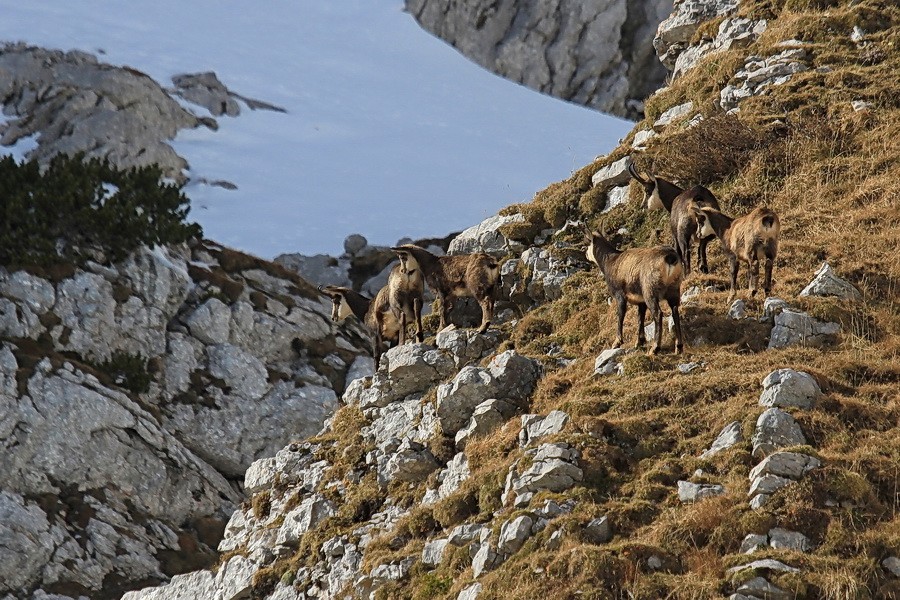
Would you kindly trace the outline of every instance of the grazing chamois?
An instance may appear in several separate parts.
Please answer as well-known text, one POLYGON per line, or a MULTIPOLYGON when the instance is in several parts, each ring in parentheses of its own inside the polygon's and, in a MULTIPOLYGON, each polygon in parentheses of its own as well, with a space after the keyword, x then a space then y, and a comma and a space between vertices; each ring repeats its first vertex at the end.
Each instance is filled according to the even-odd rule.
POLYGON ((373 354, 375 361, 375 369, 378 369, 385 342, 395 342, 399 345, 405 343, 406 330, 409 323, 414 320, 417 326, 416 337, 417 341, 422 342, 424 338, 421 319, 422 297, 424 289, 424 280, 415 260, 410 260, 406 253, 398 254, 401 262, 394 266, 390 272, 387 285, 381 289, 373 300, 366 297, 350 288, 337 286, 323 286, 318 289, 332 299, 332 321, 339 322, 353 313, 373 333, 373 354))
POLYGON ((638 309, 638 332, 637 347, 642 347, 646 342, 644 327, 648 307, 656 327, 655 338, 649 353, 655 354, 659 351, 662 339, 662 313, 660 304, 664 299, 670 307, 674 324, 675 353, 683 353, 683 339, 679 310, 683 269, 677 253, 671 246, 660 246, 649 248, 635 248, 622 251, 617 249, 597 231, 585 236, 589 242, 586 252, 587 259, 599 267, 617 307, 617 337, 613 347, 620 347, 623 342, 623 325, 628 303, 635 304, 638 309))
POLYGON ((426 282, 440 300, 441 306, 439 331, 446 327, 455 299, 463 297, 472 297, 477 300, 482 310, 482 322, 477 331, 482 334, 487 330, 493 318, 494 304, 500 277, 500 265, 496 258, 484 253, 476 253, 464 255, 437 256, 422 248, 411 244, 391 248, 396 252, 405 251, 415 258, 424 275, 426 282))
POLYGON ((731 268, 731 290, 729 301, 736 294, 739 260, 748 263, 749 271, 749 289, 752 296, 756 294, 760 260, 764 260, 764 280, 763 287, 767 297, 770 293, 772 282, 772 270, 777 255, 780 231, 780 219, 773 210, 763 207, 758 207, 746 215, 735 218, 730 217, 713 208, 704 207, 695 210, 695 216, 701 236, 713 234, 720 239, 722 247, 729 259, 731 268))
POLYGON ((636 169, 633 162, 628 162, 628 173, 643 186, 645 193, 645 206, 647 210, 661 208, 670 213, 670 227, 675 245, 686 274, 690 274, 691 268, 690 260, 691 242, 695 235, 698 239, 698 268, 703 273, 708 273, 707 256, 707 246, 716 236, 698 236, 696 229, 696 222, 693 216, 693 209, 708 206, 719 211, 720 205, 714 195, 708 188, 698 185, 686 190, 662 178, 649 174, 644 178, 636 169))

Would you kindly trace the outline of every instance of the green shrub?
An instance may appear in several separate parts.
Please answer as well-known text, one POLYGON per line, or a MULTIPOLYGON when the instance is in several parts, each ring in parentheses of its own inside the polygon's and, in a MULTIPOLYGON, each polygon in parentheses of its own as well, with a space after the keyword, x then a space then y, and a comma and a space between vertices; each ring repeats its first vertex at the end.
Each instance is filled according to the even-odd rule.
POLYGON ((57 156, 44 170, 35 162, 18 163, 10 156, 0 159, 0 260, 3 264, 46 265, 64 262, 81 263, 89 258, 96 260, 98 250, 109 261, 120 260, 141 245, 180 243, 202 234, 199 225, 185 222, 190 206, 179 185, 161 182, 161 171, 157 166, 121 171, 98 159, 85 160, 80 155, 73 157, 57 156))
POLYGON ((110 376, 115 384, 134 393, 146 393, 149 389, 152 377, 148 369, 148 359, 140 355, 132 355, 121 352, 114 352, 109 360, 93 365, 100 371, 110 376))

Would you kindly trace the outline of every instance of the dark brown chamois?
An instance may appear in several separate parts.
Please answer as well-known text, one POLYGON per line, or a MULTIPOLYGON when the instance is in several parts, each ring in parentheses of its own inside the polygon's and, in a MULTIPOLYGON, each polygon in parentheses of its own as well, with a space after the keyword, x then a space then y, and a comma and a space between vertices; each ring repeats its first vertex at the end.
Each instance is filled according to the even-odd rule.
POLYGON ((735 218, 730 217, 713 208, 705 207, 694 211, 701 235, 715 234, 720 240, 722 247, 730 262, 731 270, 731 290, 729 301, 735 296, 740 261, 747 263, 749 268, 749 288, 751 296, 756 295, 760 260, 764 260, 764 281, 763 286, 766 296, 770 294, 772 283, 772 272, 778 249, 780 230, 780 219, 773 210, 763 207, 758 207, 746 215, 735 218))
POLYGON ((462 297, 472 297, 477 300, 482 310, 482 322, 477 332, 482 333, 487 330, 493 318, 494 304, 500 277, 500 264, 494 257, 484 253, 476 253, 464 255, 437 256, 422 248, 411 244, 393 248, 394 252, 407 251, 415 258, 424 275, 426 282, 440 300, 441 306, 439 330, 446 327, 455 299, 462 297))
POLYGON ((698 240, 698 269, 703 273, 708 273, 707 256, 707 246, 716 236, 697 236, 696 222, 693 216, 693 208, 708 206, 719 210, 720 206, 714 195, 708 188, 698 185, 686 190, 662 178, 647 174, 645 179, 636 169, 632 161, 628 163, 628 170, 631 176, 643 186, 645 193, 645 208, 649 210, 660 208, 670 213, 670 227, 675 245, 686 274, 691 272, 690 256, 692 239, 696 236, 698 240))
POLYGON ((655 337, 650 353, 658 353, 662 339, 662 313, 660 304, 664 299, 670 307, 674 324, 675 353, 683 353, 683 339, 679 310, 683 270, 677 253, 674 248, 667 246, 618 250, 598 232, 593 232, 588 237, 589 244, 586 253, 588 260, 598 265, 617 308, 617 337, 613 347, 620 347, 623 342, 623 325, 628 303, 635 304, 638 309, 638 337, 636 347, 642 347, 646 342, 644 327, 646 313, 648 309, 656 326, 655 337))
POLYGON ((401 262, 394 266, 389 275, 388 284, 379 291, 374 300, 368 298, 349 288, 337 286, 320 286, 320 291, 332 299, 332 321, 339 322, 353 313, 373 334, 373 354, 375 361, 375 369, 378 369, 385 342, 401 345, 405 342, 406 330, 409 323, 415 321, 417 327, 416 338, 420 343, 424 338, 421 320, 422 296, 424 285, 422 275, 414 261, 405 260, 401 255, 401 262))

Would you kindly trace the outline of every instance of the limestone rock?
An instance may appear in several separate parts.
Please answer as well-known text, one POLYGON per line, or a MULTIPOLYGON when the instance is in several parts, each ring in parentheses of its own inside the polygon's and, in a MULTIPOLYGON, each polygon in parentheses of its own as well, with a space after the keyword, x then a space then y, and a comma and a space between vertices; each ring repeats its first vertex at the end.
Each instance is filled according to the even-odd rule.
MULTIPOLYGON (((607 199, 604 207, 601 212, 601 214, 605 214, 617 207, 625 204, 628 202, 630 195, 630 188, 627 184, 609 189, 606 194, 607 199)), ((645 142, 650 138, 642 137, 641 140, 645 142)), ((636 148, 643 148, 643 146, 636 146, 636 148)))
POLYGON ((844 279, 839 277, 828 263, 824 262, 816 273, 814 279, 798 294, 802 297, 811 296, 828 296, 837 297, 843 299, 856 301, 861 300, 861 295, 858 289, 850 283, 844 279))
POLYGON ((699 501, 703 499, 716 496, 725 493, 724 487, 720 485, 708 484, 698 484, 686 481, 679 481, 677 482, 679 500, 684 503, 691 503, 699 501))
POLYGON ((659 25, 653 44, 660 59, 667 68, 673 68, 677 57, 680 52, 691 39, 698 28, 702 23, 722 15, 726 15, 734 11, 738 5, 738 0, 716 0, 712 1, 696 0, 686 0, 676 4, 670 16, 659 25))
POLYGON ((216 297, 209 299, 192 312, 185 320, 185 324, 192 335, 204 344, 224 344, 228 342, 230 334, 231 312, 229 307, 216 297))
POLYGON ((477 579, 484 573, 493 569, 501 563, 502 559, 487 540, 481 544, 472 561, 473 577, 477 579))
POLYGON ((779 489, 787 485, 791 484, 794 480, 772 474, 765 474, 752 479, 751 486, 748 495, 752 497, 761 494, 770 495, 779 489))
POLYGON ((507 224, 524 222, 525 218, 522 214, 517 213, 512 215, 496 215, 488 218, 478 224, 463 231, 451 241, 448 250, 448 254, 469 254, 477 252, 482 252, 503 257, 509 250, 510 243, 499 230, 502 226, 507 224))
POLYGON ((605 350, 595 358, 594 373, 595 376, 609 375, 614 373, 619 374, 623 373, 623 368, 621 364, 617 359, 625 354, 626 351, 622 348, 615 348, 605 350))
POLYGON ((280 545, 292 544, 298 541, 303 534, 309 531, 322 521, 336 513, 336 509, 330 501, 317 494, 314 494, 305 498, 298 507, 287 513, 284 517, 284 522, 278 530, 276 543, 280 545))
POLYGON ((177 95, 192 103, 205 107, 214 116, 219 116, 223 114, 233 117, 240 115, 240 106, 231 96, 227 88, 218 78, 214 72, 203 72, 205 73, 183 74, 173 76, 172 81, 175 86, 177 95))
POLYGON ((405 439, 388 460, 383 478, 387 482, 396 481, 414 482, 423 481, 428 475, 439 467, 438 462, 430 452, 420 443, 405 439))
POLYGON ((737 589, 737 593, 754 598, 765 598, 769 600, 789 600, 795 596, 772 584, 762 577, 754 577, 743 583, 737 589))
POLYGON ((768 545, 768 535, 752 534, 748 534, 743 540, 740 547, 740 552, 744 554, 751 554, 758 550, 765 549, 768 545))
POLYGON ((746 318, 746 303, 742 300, 738 299, 733 302, 728 311, 728 316, 733 320, 740 320, 746 318))
POLYGON ((583 471, 577 466, 578 452, 566 443, 547 443, 532 451, 533 455, 533 461, 530 467, 519 476, 511 479, 509 489, 519 494, 544 490, 559 492, 570 488, 583 479, 583 471))
POLYGON ((687 120, 688 115, 690 115, 694 108, 693 102, 688 102, 670 108, 663 112, 653 125, 654 128, 663 128, 677 122, 687 120))
POLYGON ((471 329, 459 329, 454 326, 449 326, 436 334, 435 342, 437 347, 450 353, 457 368, 460 368, 487 355, 497 345, 498 337, 490 331, 483 334, 471 329))
POLYGON ((727 111, 737 108, 740 102, 745 98, 762 94, 770 86, 781 85, 790 80, 794 74, 805 71, 809 68, 805 63, 806 51, 800 48, 786 50, 766 58, 755 56, 748 57, 744 65, 734 76, 735 83, 728 85, 721 90, 719 102, 723 110, 727 111))
POLYGON ((439 538, 426 543, 422 553, 421 560, 422 564, 430 568, 437 567, 442 562, 444 553, 449 542, 447 538, 439 538))
POLYGON ((592 177, 592 185, 606 190, 613 187, 627 185, 630 181, 631 177, 628 171, 628 166, 631 160, 631 157, 626 157, 600 168, 592 177))
POLYGON ((807 373, 790 369, 779 369, 769 374, 762 382, 763 389, 759 401, 760 405, 769 407, 810 409, 815 403, 823 395, 815 379, 807 373))
POLYGON ((808 537, 801 533, 787 530, 780 528, 774 528, 769 531, 769 545, 775 549, 788 549, 803 552, 809 552, 812 548, 812 544, 808 537))
POLYGON ((584 533, 587 539, 594 543, 606 543, 612 539, 612 533, 608 519, 605 515, 591 520, 584 528, 584 533))
POLYGON ((461 591, 457 597, 457 600, 477 600, 477 599, 481 592, 482 584, 477 582, 468 586, 461 591))
POLYGON ((493 399, 489 399, 476 406, 467 426, 456 433, 455 440, 457 450, 462 450, 469 439, 475 436, 484 436, 502 425, 515 411, 515 407, 504 401, 493 399))
POLYGON ((814 457, 802 453, 780 451, 769 455, 750 471, 750 479, 754 480, 763 475, 775 475, 787 478, 798 479, 814 468, 821 466, 821 462, 814 457))
POLYGON ((777 408, 770 408, 762 413, 756 422, 756 429, 752 439, 753 447, 753 456, 759 460, 779 448, 806 444, 805 436, 797 423, 791 415, 777 408))
POLYGON ((522 427, 519 434, 519 443, 522 448, 537 440, 543 437, 560 433, 569 421, 570 419, 568 414, 562 411, 554 410, 544 417, 536 415, 522 415, 522 427))
POLYGON ((531 534, 531 530, 534 523, 533 519, 527 515, 520 515, 514 519, 506 522, 502 525, 496 551, 506 554, 514 554, 519 550, 531 534))
POLYGON ((743 437, 741 429, 741 423, 738 421, 734 421, 725 426, 716 438, 710 448, 701 454, 700 458, 710 458, 716 454, 743 441, 743 437))
POLYGON ((779 572, 799 573, 800 569, 793 567, 774 559, 763 559, 726 569, 726 574, 730 576, 749 569, 756 570, 765 570, 779 572))
POLYGON ((332 285, 346 287, 353 287, 349 275, 351 261, 321 254, 309 256, 298 254, 282 254, 274 258, 274 262, 296 272, 305 279, 317 285, 332 285))
POLYGON ((658 23, 668 15, 672 7, 671 0, 655 0, 633 3, 617 0, 596 4, 556 5, 533 1, 517 2, 506 0, 487 5, 469 0, 459 2, 447 0, 406 0, 406 8, 424 28, 450 44, 472 60, 493 72, 544 93, 624 117, 634 118, 641 110, 641 101, 662 83, 665 73, 653 54, 652 39, 658 23))

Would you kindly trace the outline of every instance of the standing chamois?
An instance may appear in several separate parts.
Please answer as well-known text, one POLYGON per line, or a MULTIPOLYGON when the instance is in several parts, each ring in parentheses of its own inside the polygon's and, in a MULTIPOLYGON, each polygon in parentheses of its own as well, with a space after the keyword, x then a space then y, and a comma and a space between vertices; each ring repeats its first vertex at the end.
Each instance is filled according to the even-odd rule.
POLYGON ((462 297, 472 297, 477 300, 482 310, 482 322, 477 331, 482 334, 487 330, 493 317, 495 297, 500 277, 500 265, 496 259, 486 253, 475 253, 466 255, 436 256, 423 248, 410 244, 392 248, 396 252, 407 252, 416 260, 423 273, 428 286, 435 292, 441 303, 439 331, 446 327, 455 299, 462 297))
POLYGON ((696 221, 693 214, 694 208, 711 207, 719 211, 720 207, 714 195, 708 188, 698 185, 686 190, 662 178, 649 174, 644 178, 636 169, 633 162, 628 162, 628 173, 643 186, 645 193, 645 206, 647 210, 661 208, 670 213, 670 226, 676 250, 684 268, 685 273, 689 274, 691 270, 690 257, 692 239, 696 236, 698 240, 698 268, 703 273, 708 273, 706 245, 716 236, 700 236, 697 231, 696 221))
POLYGON ((777 255, 780 231, 780 219, 773 210, 763 207, 758 207, 743 217, 732 218, 709 206, 695 210, 694 214, 701 235, 715 234, 720 240, 722 247, 729 259, 731 268, 731 290, 729 302, 736 294, 739 260, 748 263, 749 271, 749 289, 752 296, 756 294, 760 260, 764 260, 764 281, 763 286, 766 296, 770 294, 774 261, 777 255))
POLYGON ((416 337, 417 341, 422 342, 424 338, 421 319, 422 297, 424 290, 424 280, 416 262, 406 253, 397 252, 401 262, 394 266, 390 272, 387 285, 380 290, 373 301, 350 288, 337 286, 323 286, 318 289, 332 299, 332 320, 337 323, 352 314, 362 321, 373 334, 373 354, 375 361, 375 370, 379 367, 384 342, 396 342, 399 346, 405 343, 407 325, 414 320, 417 326, 416 337))
POLYGON ((683 353, 683 339, 679 310, 683 269, 677 253, 673 247, 659 246, 651 248, 635 248, 622 251, 617 249, 597 231, 585 236, 589 244, 586 251, 587 259, 599 267, 617 307, 617 336, 613 348, 623 344, 623 325, 628 303, 635 304, 638 309, 638 331, 637 348, 643 347, 646 342, 644 327, 648 307, 656 327, 654 342, 650 350, 651 355, 659 352, 662 339, 662 313, 660 304, 664 299, 670 307, 674 324, 675 353, 683 353))

